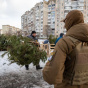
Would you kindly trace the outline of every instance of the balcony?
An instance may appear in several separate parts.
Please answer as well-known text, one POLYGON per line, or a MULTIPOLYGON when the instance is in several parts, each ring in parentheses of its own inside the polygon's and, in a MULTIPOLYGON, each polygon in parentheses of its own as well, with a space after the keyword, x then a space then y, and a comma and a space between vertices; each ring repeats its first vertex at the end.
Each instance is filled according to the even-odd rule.
POLYGON ((84 3, 79 3, 78 6, 83 7, 84 5, 84 3))
POLYGON ((71 6, 71 3, 65 3, 65 6, 71 6))
POLYGON ((51 28, 55 28, 55 25, 51 25, 51 28))
POLYGON ((83 11, 85 9, 83 8, 77 8, 77 10, 79 10, 83 11))
POLYGON ((80 0, 78 1, 84 3, 84 0, 80 0))
POLYGON ((72 4, 71 6, 75 8, 79 5, 76 4, 72 4))
POLYGON ((65 7, 65 10, 72 10, 71 6, 69 7, 65 7))
POLYGON ((39 20, 39 17, 36 17, 36 20, 39 20))
POLYGON ((43 16, 41 16, 41 19, 43 19, 43 16))

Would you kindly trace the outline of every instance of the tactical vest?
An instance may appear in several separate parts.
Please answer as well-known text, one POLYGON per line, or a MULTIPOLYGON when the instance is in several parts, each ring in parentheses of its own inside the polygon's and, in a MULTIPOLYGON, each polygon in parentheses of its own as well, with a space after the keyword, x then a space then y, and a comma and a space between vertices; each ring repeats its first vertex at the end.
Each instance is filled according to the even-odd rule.
POLYGON ((88 83, 88 42, 82 42, 69 36, 67 37, 70 38, 75 45, 75 47, 71 52, 69 55, 68 54, 66 60, 65 64, 64 79, 65 80, 72 85, 81 85, 87 83, 88 83))

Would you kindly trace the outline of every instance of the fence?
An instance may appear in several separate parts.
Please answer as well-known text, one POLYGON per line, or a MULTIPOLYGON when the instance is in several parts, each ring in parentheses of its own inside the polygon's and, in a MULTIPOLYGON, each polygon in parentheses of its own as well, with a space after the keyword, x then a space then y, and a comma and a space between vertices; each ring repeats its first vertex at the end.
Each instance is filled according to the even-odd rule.
POLYGON ((48 57, 54 49, 55 48, 55 44, 48 44, 50 43, 46 44, 39 44, 39 43, 34 41, 30 41, 30 43, 32 43, 38 45, 39 49, 42 50, 46 51, 47 55, 48 57))
POLYGON ((47 55, 51 55, 49 54, 54 50, 55 46, 55 44, 40 44, 40 49, 46 51, 47 55))

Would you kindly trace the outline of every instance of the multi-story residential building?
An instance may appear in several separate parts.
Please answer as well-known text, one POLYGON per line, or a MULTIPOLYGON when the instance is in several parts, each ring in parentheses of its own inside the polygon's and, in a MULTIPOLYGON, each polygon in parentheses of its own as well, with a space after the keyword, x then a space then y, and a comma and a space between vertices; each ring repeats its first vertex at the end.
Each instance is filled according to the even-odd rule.
POLYGON ((35 30, 35 8, 32 8, 29 12, 27 16, 27 21, 26 25, 28 26, 27 30, 29 34, 30 34, 32 30, 35 30))
POLYGON ((31 11, 26 11, 25 14, 24 13, 21 17, 21 28, 25 30, 23 31, 28 31, 28 24, 27 26, 28 22, 28 13, 31 11))
POLYGON ((2 25, 2 34, 7 34, 16 35, 18 31, 22 30, 13 26, 7 25, 2 25))
POLYGON ((49 25, 52 31, 52 33, 50 34, 55 35, 55 0, 50 0, 52 1, 48 1, 47 5, 48 3, 48 21, 47 25, 49 25))
POLYGON ((36 31, 38 36, 41 37, 46 37, 43 34, 44 31, 46 31, 45 28, 50 27, 49 29, 51 29, 51 34, 56 36, 60 36, 59 35, 61 32, 66 33, 66 29, 64 27, 64 23, 60 21, 65 18, 65 17, 68 13, 68 12, 72 10, 77 10, 75 9, 82 11, 84 15, 85 22, 87 23, 88 21, 88 0, 47 0, 49 1, 43 0, 43 2, 38 3, 29 11, 27 11, 24 15, 23 14, 21 18, 22 26, 22 30, 27 30, 29 33, 30 35, 31 31, 35 30, 36 31))
POLYGON ((44 27, 43 21, 44 23, 43 19, 44 11, 43 6, 44 8, 43 3, 44 2, 39 2, 41 3, 37 3, 35 6, 35 31, 36 31, 38 36, 41 37, 43 37, 43 25, 44 27))
POLYGON ((43 33, 44 29, 43 31, 44 25, 47 25, 47 10, 46 9, 47 5, 45 3, 41 2, 39 3, 38 3, 29 11, 25 12, 25 14, 21 16, 21 23, 22 27, 21 25, 22 30, 26 30, 30 35, 31 31, 35 30, 37 32, 37 36, 40 37, 44 37, 43 33))
POLYGON ((69 11, 74 10, 79 10, 83 12, 85 21, 87 24, 88 18, 88 0, 56 0, 56 14, 55 19, 56 17, 55 26, 55 34, 57 35, 62 32, 65 33, 66 31, 64 28, 64 23, 60 22, 64 17, 65 19, 65 17, 69 11))

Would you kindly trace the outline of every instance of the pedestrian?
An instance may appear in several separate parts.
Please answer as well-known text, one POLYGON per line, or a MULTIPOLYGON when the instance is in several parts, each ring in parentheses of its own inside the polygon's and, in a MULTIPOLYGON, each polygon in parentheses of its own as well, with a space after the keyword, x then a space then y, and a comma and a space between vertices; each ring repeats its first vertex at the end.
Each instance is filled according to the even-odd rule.
POLYGON ((62 38, 63 38, 64 33, 60 33, 60 35, 55 42, 55 46, 57 42, 62 38))
POLYGON ((44 80, 50 84, 53 84, 54 86, 54 88, 88 88, 88 24, 84 23, 84 17, 82 12, 78 10, 72 10, 74 11, 70 11, 67 15, 65 19, 61 21, 65 23, 65 24, 64 28, 65 27, 67 31, 66 35, 61 39, 59 41, 56 45, 54 51, 53 55, 50 61, 47 62, 43 70, 43 76, 44 80), (84 42, 86 43, 83 43, 84 42))
MULTIPOLYGON (((36 31, 32 31, 31 34, 32 35, 26 36, 31 39, 31 43, 32 42, 38 46, 39 46, 38 39, 36 37, 36 31)), ((41 69, 43 68, 39 66, 41 65, 37 64, 39 65, 36 65, 36 70, 41 69)), ((29 70, 29 65, 25 65, 26 70, 29 70)), ((35 58, 36 58, 36 57, 35 56, 35 58)))

